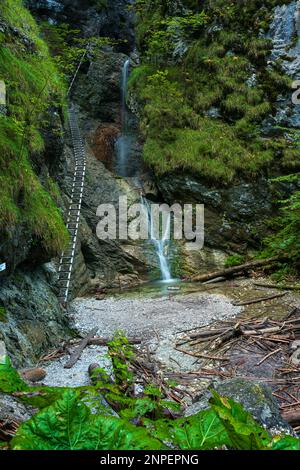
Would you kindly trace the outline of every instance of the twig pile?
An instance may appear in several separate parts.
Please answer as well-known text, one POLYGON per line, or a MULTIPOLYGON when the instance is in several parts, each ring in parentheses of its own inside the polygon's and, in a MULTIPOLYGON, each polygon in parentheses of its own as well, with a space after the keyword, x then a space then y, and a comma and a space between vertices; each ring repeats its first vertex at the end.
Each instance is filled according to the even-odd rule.
POLYGON ((195 370, 189 374, 173 373, 172 378, 185 382, 199 377, 204 378, 213 377, 221 379, 237 377, 254 380, 266 383, 272 388, 281 408, 284 418, 296 428, 300 430, 300 340, 300 311, 295 307, 281 322, 267 318, 242 320, 237 323, 233 321, 220 322, 212 327, 204 327, 194 330, 183 332, 184 336, 177 342, 176 350, 195 358, 195 370))

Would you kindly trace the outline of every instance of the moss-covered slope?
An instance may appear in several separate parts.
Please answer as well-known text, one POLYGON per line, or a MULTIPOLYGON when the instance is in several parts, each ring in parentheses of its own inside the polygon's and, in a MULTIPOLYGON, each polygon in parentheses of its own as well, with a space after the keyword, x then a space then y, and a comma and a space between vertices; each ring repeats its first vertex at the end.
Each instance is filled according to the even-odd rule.
POLYGON ((41 184, 33 169, 31 158, 35 154, 43 152, 44 145, 42 134, 47 127, 47 112, 51 105, 61 107, 65 97, 65 86, 51 58, 46 44, 40 37, 38 26, 32 16, 24 6, 22 0, 2 0, 0 6, 0 80, 4 80, 7 88, 7 115, 0 115, 0 230, 12 233, 16 226, 23 226, 50 254, 55 255, 65 246, 68 237, 61 214, 51 196, 41 184))
POLYGON ((230 183, 238 177, 252 177, 260 173, 287 172, 300 166, 300 154, 280 133, 275 140, 261 131, 263 121, 275 112, 275 100, 280 93, 287 94, 291 84, 289 78, 280 70, 280 64, 268 64, 271 43, 266 36, 274 5, 288 3, 281 0, 269 0, 262 2, 254 0, 236 0, 229 2, 224 0, 188 1, 156 1, 142 0, 136 2, 137 18, 137 35, 142 57, 142 65, 133 71, 130 86, 140 101, 142 112, 142 128, 145 138, 144 159, 159 175, 178 170, 190 171, 214 182, 230 183))

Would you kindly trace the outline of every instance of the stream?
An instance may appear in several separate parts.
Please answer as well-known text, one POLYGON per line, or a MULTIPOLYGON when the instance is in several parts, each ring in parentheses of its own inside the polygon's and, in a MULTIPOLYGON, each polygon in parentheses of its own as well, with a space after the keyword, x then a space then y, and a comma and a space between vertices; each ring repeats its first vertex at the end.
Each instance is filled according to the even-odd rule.
MULTIPOLYGON (((200 286, 181 282, 173 278, 170 263, 170 234, 172 222, 170 214, 159 229, 160 237, 156 238, 152 217, 151 202, 141 193, 141 202, 149 222, 149 239, 154 249, 160 271, 160 279, 136 288, 112 292, 101 300, 91 296, 75 299, 71 304, 69 310, 79 336, 85 337, 91 330, 98 328, 97 336, 112 338, 116 331, 121 331, 128 337, 139 338, 142 344, 136 347, 141 356, 147 354, 158 367, 161 373, 167 372, 176 373, 192 373, 197 366, 196 358, 177 350, 177 341, 185 338, 186 332, 218 322, 237 318, 243 314, 259 316, 265 314, 266 309, 256 306, 249 308, 235 306, 233 300, 247 298, 260 295, 249 280, 221 283, 214 286, 200 286)), ((80 358, 71 369, 63 368, 69 358, 68 354, 47 363, 39 363, 46 371, 44 383, 50 386, 82 386, 90 383, 88 371, 89 366, 96 363, 110 374, 113 373, 107 347, 89 346, 84 349, 80 358)), ((141 162, 136 162, 134 148, 138 137, 132 123, 132 117, 126 102, 127 90, 130 68, 130 58, 124 62, 121 77, 121 117, 122 131, 115 143, 115 172, 118 177, 131 179, 140 184, 141 162)), ((211 379, 195 379, 189 386, 189 395, 194 395, 207 388, 211 379)), ((277 303, 278 315, 286 314, 290 298, 286 298, 277 303)), ((71 345, 68 352, 75 350, 71 345)), ((271 314, 276 316, 276 308, 271 314)))
MULTIPOLYGON (((121 123, 122 131, 116 142, 115 149, 115 171, 118 176, 128 178, 133 176, 138 185, 142 187, 140 179, 141 173, 141 165, 136 162, 134 148, 137 137, 135 130, 131 124, 131 114, 127 106, 127 98, 128 82, 130 71, 130 59, 127 59, 124 63, 121 76, 121 123)), ((151 206, 151 202, 147 200, 144 196, 141 196, 141 203, 145 211, 149 224, 149 238, 152 242, 159 265, 162 280, 166 282, 172 282, 173 280, 171 272, 169 254, 170 250, 171 222, 171 216, 167 216, 167 222, 164 227, 160 227, 160 234, 158 239, 155 235, 154 224, 152 219, 151 206)))

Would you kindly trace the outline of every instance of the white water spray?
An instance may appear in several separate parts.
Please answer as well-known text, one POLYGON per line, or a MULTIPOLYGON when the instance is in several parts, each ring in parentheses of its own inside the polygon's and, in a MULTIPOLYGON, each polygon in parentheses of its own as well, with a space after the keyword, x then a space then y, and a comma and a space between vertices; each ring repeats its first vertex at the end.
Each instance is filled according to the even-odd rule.
MULTIPOLYGON (((128 177, 130 174, 132 162, 132 151, 134 143, 134 137, 132 133, 126 99, 127 101, 128 82, 130 66, 130 59, 127 59, 124 64, 122 70, 121 90, 122 94, 121 101, 121 118, 122 132, 116 143, 116 152, 117 162, 116 169, 118 174, 124 177, 128 177)), ((149 222, 149 236, 154 246, 159 263, 162 281, 171 281, 172 277, 170 272, 169 263, 170 231, 171 225, 171 215, 169 214, 166 226, 164 228, 164 233, 161 233, 158 239, 155 237, 150 205, 146 198, 141 197, 141 202, 146 212, 149 222)))
POLYGON ((156 237, 152 216, 151 209, 151 205, 147 199, 142 196, 141 198, 141 202, 146 211, 149 222, 149 236, 154 245, 156 254, 158 258, 161 272, 162 280, 171 282, 172 278, 169 266, 169 250, 170 244, 171 222, 171 216, 169 212, 167 222, 163 228, 162 226, 163 231, 157 239, 156 237))
POLYGON ((124 64, 122 70, 121 93, 122 91, 121 102, 121 121, 122 131, 119 137, 116 142, 116 150, 117 162, 116 167, 117 173, 121 176, 125 177, 129 176, 130 170, 129 166, 130 166, 129 162, 133 144, 133 138, 130 132, 128 120, 128 111, 126 101, 127 96, 128 82, 130 63, 130 59, 127 59, 124 64))

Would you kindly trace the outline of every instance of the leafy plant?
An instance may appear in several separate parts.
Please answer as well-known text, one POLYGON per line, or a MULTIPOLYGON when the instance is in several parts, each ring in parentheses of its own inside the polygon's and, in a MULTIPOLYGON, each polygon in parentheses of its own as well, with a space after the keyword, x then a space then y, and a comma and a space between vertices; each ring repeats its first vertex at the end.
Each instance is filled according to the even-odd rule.
POLYGON ((129 343, 125 335, 120 331, 114 335, 113 340, 108 343, 109 352, 109 356, 112 361, 116 383, 123 389, 127 389, 132 383, 133 377, 133 373, 129 369, 128 364, 134 355, 132 347, 129 343))
POLYGON ((245 256, 239 255, 234 255, 227 257, 227 258, 225 262, 225 267, 228 268, 240 265, 244 263, 245 263, 245 256))
POLYGON ((101 414, 92 414, 89 408, 82 400, 80 393, 71 389, 66 391, 54 404, 44 409, 31 419, 20 426, 9 447, 14 450, 152 450, 167 449, 198 450, 219 449, 223 448, 241 450, 300 450, 300 440, 289 436, 278 436, 273 438, 238 404, 213 392, 210 409, 205 410, 191 417, 174 420, 163 420, 153 421, 148 419, 143 421, 144 426, 136 426, 123 419, 101 414))
POLYGON ((92 376, 92 379, 95 385, 95 389, 117 410, 120 416, 129 419, 135 419, 139 420, 143 417, 154 419, 159 419, 166 415, 169 415, 179 410, 180 406, 173 402, 164 399, 164 396, 160 388, 152 384, 144 388, 142 396, 138 397, 133 397, 134 375, 131 369, 131 364, 135 359, 135 355, 132 347, 123 332, 119 331, 115 335, 112 341, 108 343, 109 352, 108 355, 112 361, 114 374, 114 381, 104 369, 95 369, 92 376))
POLYGON ((261 138, 261 125, 264 119, 274 112, 274 104, 279 93, 286 93, 291 82, 278 65, 269 66, 267 62, 272 42, 259 36, 261 28, 267 27, 270 19, 268 12, 273 6, 283 3, 279 0, 268 0, 261 9, 257 1, 240 2, 236 0, 229 3, 223 0, 196 2, 184 2, 185 8, 175 7, 172 2, 140 0, 133 3, 137 13, 137 35, 142 55, 142 65, 133 72, 129 87, 139 100, 142 130, 145 140, 143 155, 145 162, 152 167, 157 175, 183 170, 193 172, 220 184, 227 184, 241 176, 250 178, 264 171, 271 171, 273 162, 279 161, 282 168, 296 167, 299 163, 296 149, 292 148, 287 139, 283 138, 279 148, 277 141, 269 142, 261 138), (181 55, 173 54, 179 40, 182 47, 181 55), (216 23, 222 27, 215 28, 216 23))
POLYGON ((213 397, 210 401, 212 408, 220 419, 234 448, 238 450, 261 450, 267 447, 267 446, 270 441, 270 435, 260 426, 257 423, 249 413, 245 411, 241 405, 225 397, 221 397, 214 391, 212 391, 213 397))
POLYGON ((69 389, 54 405, 43 410, 33 418, 20 426, 16 436, 11 443, 11 449, 17 450, 130 450, 162 449, 162 444, 150 436, 145 429, 138 428, 123 420, 113 417, 93 415, 89 409, 80 399, 79 393, 69 389))
POLYGON ((5 308, 4 306, 0 306, 0 322, 6 322, 6 313, 7 313, 5 308))
POLYGON ((7 356, 4 364, 0 364, 0 393, 10 393, 23 391, 28 390, 29 387, 27 385, 20 377, 16 370, 11 366, 11 362, 7 356))
POLYGON ((230 447, 231 443, 224 427, 217 414, 211 409, 210 409, 188 418, 181 418, 173 421, 169 420, 164 420, 148 423, 148 425, 152 435, 166 443, 172 444, 177 448, 184 450, 202 450, 217 449, 226 446, 230 447))
POLYGON ((41 409, 35 416, 20 426, 15 436, 10 443, 10 449, 15 450, 147 450, 172 449, 193 450, 223 449, 250 450, 300 450, 300 440, 290 436, 281 435, 273 437, 254 420, 250 413, 246 412, 241 405, 228 398, 220 396, 212 390, 213 397, 210 401, 210 407, 193 416, 185 418, 163 418, 165 410, 178 409, 177 404, 165 402, 162 392, 153 384, 146 387, 142 398, 126 397, 120 418, 111 415, 110 411, 103 404, 103 394, 98 382, 94 386, 75 389, 69 388, 29 387, 21 379, 8 361, 0 367, 0 392, 9 394, 13 393, 18 399, 41 409), (135 425, 130 422, 134 418, 135 425))

